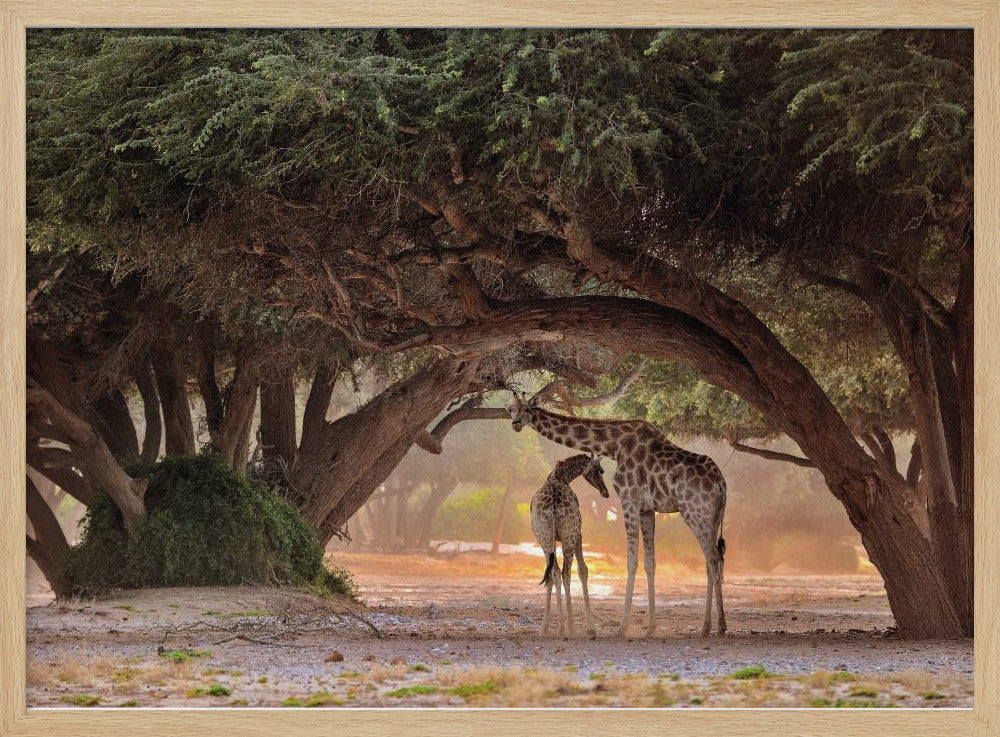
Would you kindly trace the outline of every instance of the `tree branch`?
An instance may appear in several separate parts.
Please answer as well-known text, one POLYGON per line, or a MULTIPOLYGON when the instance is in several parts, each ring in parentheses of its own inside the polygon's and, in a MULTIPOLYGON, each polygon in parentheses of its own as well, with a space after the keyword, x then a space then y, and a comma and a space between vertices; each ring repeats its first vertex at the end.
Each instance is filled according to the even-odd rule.
POLYGON ((425 431, 416 437, 415 443, 427 452, 437 455, 442 453, 442 445, 444 438, 451 429, 460 422, 471 420, 500 419, 510 419, 510 414, 504 408, 484 408, 479 406, 483 400, 482 395, 476 395, 465 402, 459 408, 452 411, 439 421, 431 431, 425 431))
POLYGON ((731 443, 732 447, 737 451, 758 456, 772 460, 787 462, 797 466, 808 468, 816 468, 815 464, 807 458, 802 457, 787 453, 748 446, 741 443, 731 443))
POLYGON ((53 424, 59 427, 72 439, 74 451, 82 457, 94 484, 104 489, 112 498, 122 511, 126 529, 131 531, 145 515, 143 496, 148 485, 148 480, 133 479, 125 473, 99 434, 84 420, 61 405, 49 391, 40 386, 29 377, 26 392, 26 399, 29 406, 33 406, 45 413, 53 424))
POLYGON ((544 393, 545 399, 560 407, 569 410, 576 408, 598 406, 615 402, 624 397, 630 387, 640 376, 649 363, 643 358, 621 379, 617 387, 609 393, 592 397, 580 397, 574 394, 560 381, 554 381, 538 392, 539 396, 544 393))

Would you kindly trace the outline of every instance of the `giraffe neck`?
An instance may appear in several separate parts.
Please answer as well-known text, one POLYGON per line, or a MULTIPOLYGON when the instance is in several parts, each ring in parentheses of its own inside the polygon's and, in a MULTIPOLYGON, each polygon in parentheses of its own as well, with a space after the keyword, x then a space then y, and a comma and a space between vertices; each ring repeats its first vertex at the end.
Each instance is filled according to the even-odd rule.
POLYGON ((541 435, 567 447, 604 456, 615 456, 618 444, 617 434, 611 431, 616 421, 590 420, 555 414, 539 408, 533 408, 529 415, 530 425, 541 435))
POLYGON ((568 484, 583 474, 591 462, 591 458, 586 454, 580 454, 563 460, 558 463, 549 478, 561 481, 568 484))

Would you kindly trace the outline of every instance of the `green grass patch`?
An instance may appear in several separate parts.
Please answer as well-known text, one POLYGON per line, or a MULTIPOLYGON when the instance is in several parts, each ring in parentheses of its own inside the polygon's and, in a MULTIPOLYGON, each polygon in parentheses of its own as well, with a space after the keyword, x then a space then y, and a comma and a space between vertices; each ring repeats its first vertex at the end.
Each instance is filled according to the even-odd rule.
POLYGON ((480 684, 478 684, 454 687, 448 692, 465 698, 492 693, 499 691, 499 685, 495 682, 490 680, 480 684))
POLYGON ((130 699, 118 705, 121 708, 134 708, 139 706, 139 702, 135 699, 130 699))
POLYGON ((113 682, 118 684, 125 683, 131 680, 137 675, 139 674, 139 670, 134 668, 125 667, 115 669, 111 675, 111 679, 113 682))
POLYGON ((354 678, 361 677, 365 674, 357 671, 347 671, 342 673, 338 674, 338 678, 354 678))
POLYGON ((385 693, 386 696, 394 698, 400 698, 414 694, 429 694, 438 692, 441 687, 433 685, 414 685, 416 686, 404 687, 385 693))
POLYGON ((73 704, 74 706, 87 707, 95 706, 101 703, 101 697, 96 695, 86 694, 81 693, 81 694, 68 695, 60 697, 60 701, 73 704))
POLYGON ((430 668, 426 665, 422 663, 418 663, 410 666, 408 669, 411 672, 429 672, 430 668))
POLYGON ((921 697, 925 700, 938 700, 947 698, 946 695, 936 691, 926 691, 921 693, 921 697))
POLYGON ((742 668, 730 674, 730 678, 744 680, 767 678, 775 677, 779 674, 768 671, 763 665, 756 664, 748 667, 742 668))
POLYGON ((825 697, 813 698, 808 705, 813 708, 890 708, 894 705, 879 702, 874 700, 868 699, 851 698, 845 699, 838 698, 834 700, 825 697))
POLYGON ((328 705, 340 705, 344 703, 344 700, 338 698, 326 691, 322 691, 310 695, 305 704, 306 707, 318 707, 328 705))
POLYGON ((198 687, 190 689, 186 694, 187 698, 192 698, 206 696, 220 697, 221 696, 229 696, 233 693, 231 688, 222 684, 214 683, 206 687, 198 687))
POLYGON ((159 653, 159 657, 169 659, 176 663, 181 663, 189 661, 193 658, 206 657, 210 657, 211 653, 207 651, 172 650, 165 650, 159 653))
POLYGON ((229 707, 245 707, 249 705, 249 702, 245 699, 234 699, 229 702, 229 707))
POLYGON ((113 608, 131 612, 136 612, 138 611, 134 606, 130 605, 117 605, 113 608))
POLYGON ((879 695, 877 689, 869 687, 855 687, 850 690, 848 694, 851 697, 875 698, 879 695))
POLYGON ((281 707, 303 707, 303 702, 299 699, 295 697, 289 697, 281 702, 281 707))
POLYGON ((703 705, 705 700, 701 697, 696 696, 689 699, 689 703, 692 705, 703 705))

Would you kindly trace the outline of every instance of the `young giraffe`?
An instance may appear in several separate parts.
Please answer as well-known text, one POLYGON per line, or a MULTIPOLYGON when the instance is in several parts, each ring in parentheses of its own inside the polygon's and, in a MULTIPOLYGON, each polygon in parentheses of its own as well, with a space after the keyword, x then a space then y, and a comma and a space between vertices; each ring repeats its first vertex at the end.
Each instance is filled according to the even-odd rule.
POLYGON ((624 637, 630 621, 631 604, 638 561, 638 537, 641 529, 648 587, 649 621, 647 637, 655 632, 655 571, 654 526, 656 512, 679 512, 698 540, 706 561, 707 581, 706 608, 702 631, 703 637, 711 633, 713 593, 717 601, 719 635, 727 631, 721 587, 725 541, 721 536, 726 497, 726 483, 719 468, 710 458, 687 451, 675 445, 649 423, 639 420, 618 421, 585 419, 555 414, 538 407, 538 396, 527 401, 515 392, 513 402, 508 406, 514 430, 519 432, 526 423, 546 438, 575 449, 614 458, 618 464, 614 483, 621 502, 627 539, 627 581, 623 617, 618 636, 624 637))
POLYGON ((571 572, 574 556, 578 562, 578 571, 583 593, 587 636, 596 637, 589 601, 587 582, 588 570, 583 556, 581 528, 582 518, 577 498, 569 484, 581 475, 606 498, 610 495, 603 479, 603 471, 599 457, 580 454, 559 461, 543 485, 533 497, 530 506, 531 525, 535 536, 546 557, 547 565, 541 582, 547 586, 545 611, 541 632, 545 637, 549 628, 552 588, 556 584, 558 635, 563 635, 560 588, 565 588, 568 636, 573 637, 573 619, 570 590, 571 572), (561 543, 563 555, 562 586, 558 583, 560 569, 556 561, 555 547, 557 541, 561 543))

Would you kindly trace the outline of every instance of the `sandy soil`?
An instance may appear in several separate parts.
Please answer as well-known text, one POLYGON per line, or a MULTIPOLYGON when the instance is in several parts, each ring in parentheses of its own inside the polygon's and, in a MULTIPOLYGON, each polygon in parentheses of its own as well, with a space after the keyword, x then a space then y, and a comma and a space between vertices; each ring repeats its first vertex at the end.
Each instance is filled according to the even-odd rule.
POLYGON ((363 606, 341 599, 326 601, 291 590, 240 588, 166 589, 118 592, 96 601, 42 603, 42 596, 32 596, 28 608, 28 704, 34 707, 90 706, 661 706, 970 707, 972 703, 972 640, 907 642, 897 638, 880 579, 874 576, 728 576, 724 587, 730 631, 724 638, 698 636, 704 604, 704 580, 662 565, 657 570, 657 638, 645 639, 646 599, 638 594, 630 639, 615 639, 624 584, 620 571, 598 560, 591 567, 590 590, 599 638, 585 639, 578 580, 574 582, 575 638, 538 635, 545 598, 537 558, 465 553, 453 556, 338 555, 335 562, 353 571, 362 590, 363 606))

